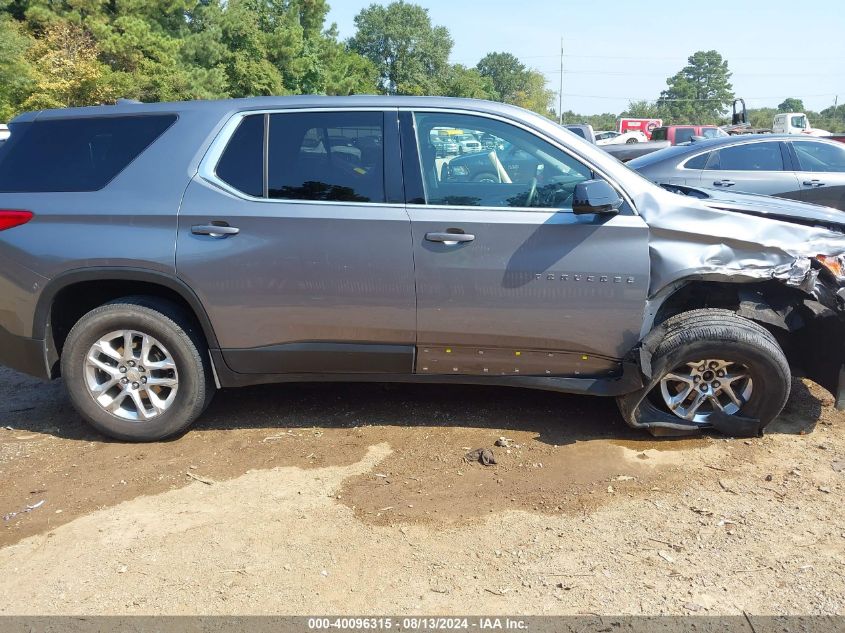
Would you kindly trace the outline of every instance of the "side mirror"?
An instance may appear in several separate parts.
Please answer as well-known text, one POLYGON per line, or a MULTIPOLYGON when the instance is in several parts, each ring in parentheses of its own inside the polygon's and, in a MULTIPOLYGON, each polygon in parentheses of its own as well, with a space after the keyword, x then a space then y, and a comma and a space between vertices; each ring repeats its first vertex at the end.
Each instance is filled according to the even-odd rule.
POLYGON ((576 185, 574 192, 572 209, 575 214, 616 214, 624 202, 616 190, 603 180, 587 180, 576 185))

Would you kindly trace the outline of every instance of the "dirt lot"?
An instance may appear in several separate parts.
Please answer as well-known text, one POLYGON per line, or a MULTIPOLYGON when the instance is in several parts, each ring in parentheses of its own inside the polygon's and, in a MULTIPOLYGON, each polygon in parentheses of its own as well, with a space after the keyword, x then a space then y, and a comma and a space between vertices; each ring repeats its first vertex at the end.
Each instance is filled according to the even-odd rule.
POLYGON ((380 613, 649 614, 845 614, 845 415, 832 410, 832 399, 812 383, 795 382, 789 407, 763 439, 741 440, 718 437, 658 441, 624 427, 611 400, 497 388, 425 386, 339 385, 274 386, 221 392, 199 425, 180 439, 153 445, 130 445, 106 441, 80 422, 57 384, 45 385, 0 367, 0 614, 380 613), (494 448, 498 465, 486 467, 461 461, 468 449, 490 447, 500 435, 512 439, 511 448, 494 448))

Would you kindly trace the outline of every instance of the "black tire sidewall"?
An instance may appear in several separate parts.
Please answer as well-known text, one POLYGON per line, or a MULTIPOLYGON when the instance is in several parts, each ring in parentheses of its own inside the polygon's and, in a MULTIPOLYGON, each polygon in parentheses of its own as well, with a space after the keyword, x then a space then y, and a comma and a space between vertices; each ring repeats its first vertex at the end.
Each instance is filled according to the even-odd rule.
MULTIPOLYGON (((752 379, 753 385, 751 397, 736 415, 760 420, 767 424, 779 413, 784 406, 790 390, 789 377, 784 377, 780 367, 765 349, 740 341, 724 341, 698 340, 683 345, 661 356, 655 365, 661 377, 688 362, 695 362, 706 359, 718 359, 742 364, 747 367, 752 379)), ((656 398, 664 406, 659 383, 655 386, 656 398)))
POLYGON ((154 441, 174 435, 185 429, 203 409, 206 396, 206 378, 200 355, 189 335, 170 319, 145 307, 123 304, 116 304, 95 310, 81 319, 68 336, 62 355, 62 373, 70 399, 82 416, 99 431, 114 438, 129 441, 154 441), (85 358, 92 345, 107 333, 125 329, 135 330, 153 336, 165 346, 176 364, 179 383, 175 401, 167 411, 148 421, 134 421, 122 419, 103 410, 90 394, 85 381, 85 358))

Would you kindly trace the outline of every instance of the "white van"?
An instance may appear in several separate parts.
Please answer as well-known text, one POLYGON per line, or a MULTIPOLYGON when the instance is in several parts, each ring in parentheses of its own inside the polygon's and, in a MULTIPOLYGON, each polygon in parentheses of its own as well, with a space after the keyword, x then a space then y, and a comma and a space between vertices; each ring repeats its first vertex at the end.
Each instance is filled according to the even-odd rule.
POLYGON ((805 113, 781 113, 774 117, 772 133, 793 134, 804 134, 812 136, 830 136, 830 132, 824 130, 812 128, 805 113))

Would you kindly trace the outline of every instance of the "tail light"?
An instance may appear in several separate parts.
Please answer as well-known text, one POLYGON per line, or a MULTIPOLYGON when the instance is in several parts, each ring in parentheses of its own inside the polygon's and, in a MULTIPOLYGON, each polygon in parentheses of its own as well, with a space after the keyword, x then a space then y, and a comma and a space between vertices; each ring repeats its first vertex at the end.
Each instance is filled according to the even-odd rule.
POLYGON ((0 231, 6 230, 12 228, 22 225, 30 221, 34 215, 32 212, 24 210, 0 210, 0 231))

